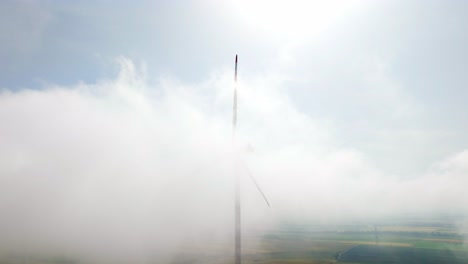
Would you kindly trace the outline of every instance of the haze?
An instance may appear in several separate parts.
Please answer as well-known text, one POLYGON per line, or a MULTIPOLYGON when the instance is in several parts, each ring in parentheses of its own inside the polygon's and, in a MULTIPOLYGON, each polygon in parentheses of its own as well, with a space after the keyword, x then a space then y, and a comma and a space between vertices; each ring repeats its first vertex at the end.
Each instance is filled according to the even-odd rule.
POLYGON ((358 221, 373 223, 378 219, 413 214, 429 216, 457 215, 462 229, 468 208, 466 193, 468 165, 468 113, 467 104, 468 22, 467 1, 333 1, 328 4, 317 1, 253 1, 199 1, 76 1, 1 1, 0 7, 0 248, 2 252, 64 253, 91 261, 142 263, 156 257, 162 263, 169 262, 176 253, 203 244, 233 245, 233 173, 242 173, 243 227, 246 233, 261 233, 287 221, 325 224, 358 221), (239 53, 239 105, 237 141, 233 151, 231 133, 234 56, 239 53), (232 152, 238 152, 269 198, 273 208, 268 208, 250 180, 244 167, 233 167, 232 152))

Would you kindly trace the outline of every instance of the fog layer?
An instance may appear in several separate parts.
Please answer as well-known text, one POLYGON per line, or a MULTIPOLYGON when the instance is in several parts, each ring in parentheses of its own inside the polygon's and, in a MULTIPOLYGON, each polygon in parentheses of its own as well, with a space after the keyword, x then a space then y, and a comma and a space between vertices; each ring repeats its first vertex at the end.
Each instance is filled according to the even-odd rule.
POLYGON ((468 151, 463 149, 410 178, 390 174, 374 165, 372 159, 360 150, 359 146, 343 148, 337 142, 333 122, 302 113, 291 102, 285 91, 285 80, 272 73, 249 79, 239 78, 239 101, 238 136, 234 148, 231 139, 233 72, 220 70, 203 82, 188 85, 174 79, 160 78, 158 82, 150 84, 145 75, 144 65, 137 65, 125 58, 119 58, 120 72, 114 79, 105 79, 92 83, 81 83, 68 87, 50 85, 43 89, 12 92, 6 89, 0 93, 0 230, 0 247, 2 251, 50 252, 92 258, 140 260, 171 255, 192 245, 221 243, 228 246, 233 240, 233 178, 235 173, 242 174, 243 224, 247 232, 261 232, 285 221, 301 221, 311 223, 327 223, 357 220, 371 222, 380 217, 414 213, 430 215, 464 213, 468 207, 465 197, 466 175, 468 168, 468 151), (267 207, 247 175, 247 167, 254 174, 272 204, 272 209, 267 207), (233 163, 233 153, 243 162, 233 163))

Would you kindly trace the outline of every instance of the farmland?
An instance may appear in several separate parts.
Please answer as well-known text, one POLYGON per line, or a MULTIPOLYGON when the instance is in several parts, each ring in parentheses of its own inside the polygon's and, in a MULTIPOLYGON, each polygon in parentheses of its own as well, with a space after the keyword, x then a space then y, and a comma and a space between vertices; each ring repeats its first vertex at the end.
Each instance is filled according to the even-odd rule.
POLYGON ((439 222, 434 223, 412 223, 396 225, 367 226, 363 225, 328 227, 323 230, 317 229, 309 232, 306 227, 301 230, 293 230, 273 233, 265 236, 263 245, 270 249, 269 253, 256 254, 257 263, 295 263, 302 261, 320 261, 318 263, 350 262, 357 263, 468 263, 468 253, 463 241, 463 232, 452 225, 439 222))
MULTIPOLYGON (((339 225, 283 224, 274 229, 268 230, 244 231, 243 238, 242 259, 244 264, 299 263, 402 263, 410 264, 417 263, 468 263, 468 249, 463 242, 466 232, 451 222, 445 221, 418 221, 406 222, 389 221, 377 224, 356 223, 345 225, 339 225)), ((183 244, 173 256, 162 262, 155 256, 144 263, 172 263, 176 264, 203 263, 233 263, 233 244, 215 242, 207 244, 195 243, 183 244)), ((34 263, 53 263, 57 264, 72 263, 95 263, 74 258, 33 256, 3 255, 0 259, 0 263, 5 264, 34 263)))
MULTIPOLYGON (((451 263, 455 264, 462 263, 468 263, 468 249, 464 244, 465 233, 453 224, 443 221, 418 221, 394 224, 385 223, 378 225, 370 225, 360 224, 339 226, 285 225, 277 230, 271 230, 258 237, 248 234, 244 234, 243 263, 383 263, 451 263)), ((232 263, 232 258, 231 254, 227 248, 224 253, 214 254, 212 259, 206 257, 198 262, 192 259, 192 263, 232 263)), ((185 263, 176 261, 174 263, 185 263)))
POLYGON ((467 263, 468 259, 468 252, 460 250, 438 249, 407 247, 384 246, 372 245, 358 245, 348 250, 339 256, 338 259, 340 262, 365 263, 405 263, 409 264, 414 263, 429 263, 440 264, 445 263, 450 264, 467 263))

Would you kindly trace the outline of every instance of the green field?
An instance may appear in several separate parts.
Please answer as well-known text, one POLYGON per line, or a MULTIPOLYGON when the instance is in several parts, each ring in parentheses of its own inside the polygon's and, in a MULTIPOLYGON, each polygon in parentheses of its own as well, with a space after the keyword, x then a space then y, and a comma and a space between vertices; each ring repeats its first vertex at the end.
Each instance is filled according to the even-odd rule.
POLYGON ((409 264, 416 263, 439 264, 458 264, 467 263, 468 259, 468 252, 460 250, 437 249, 409 247, 381 246, 377 245, 359 245, 352 248, 339 255, 338 260, 340 262, 357 263, 404 263, 409 264))

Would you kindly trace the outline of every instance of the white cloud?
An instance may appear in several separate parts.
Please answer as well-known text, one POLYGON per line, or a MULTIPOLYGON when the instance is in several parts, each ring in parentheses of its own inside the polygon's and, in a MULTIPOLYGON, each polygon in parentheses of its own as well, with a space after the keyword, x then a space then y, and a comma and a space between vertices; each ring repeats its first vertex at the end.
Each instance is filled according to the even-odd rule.
MULTIPOLYGON (((0 248, 5 250, 23 248, 30 250, 63 251, 91 257, 146 258, 159 252, 173 253, 181 245, 215 240, 227 244, 231 243, 232 220, 231 105, 233 82, 232 73, 220 73, 199 84, 186 85, 174 80, 161 80, 155 87, 146 82, 144 71, 125 58, 120 58, 121 71, 115 80, 101 80, 94 84, 81 84, 71 87, 52 86, 42 90, 3 91, 0 98, 0 208, 2 212, 0 248)), ((244 224, 247 229, 271 225, 277 220, 290 218, 326 222, 356 218, 363 219, 411 211, 428 212, 442 212, 465 209, 465 205, 457 203, 462 195, 467 161, 464 152, 438 165, 427 174, 408 181, 389 175, 374 166, 371 159, 358 149, 337 147, 333 125, 323 120, 317 120, 297 110, 281 87, 281 81, 268 75, 253 79, 240 79, 239 88, 240 103, 238 144, 241 148, 248 143, 254 146, 256 152, 242 155, 270 198, 273 208, 267 209, 247 178, 243 177, 244 224)))

